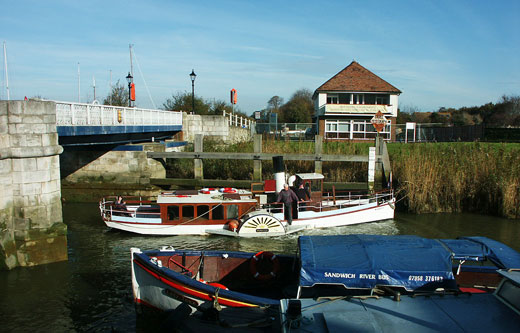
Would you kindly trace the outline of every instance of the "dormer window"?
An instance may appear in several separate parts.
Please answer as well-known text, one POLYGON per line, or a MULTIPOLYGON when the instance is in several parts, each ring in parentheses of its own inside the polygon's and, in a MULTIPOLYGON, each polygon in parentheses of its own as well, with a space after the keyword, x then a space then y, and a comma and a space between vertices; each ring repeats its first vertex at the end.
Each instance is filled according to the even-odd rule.
POLYGON ((327 104, 337 104, 339 103, 339 99, 337 94, 327 94, 327 104))

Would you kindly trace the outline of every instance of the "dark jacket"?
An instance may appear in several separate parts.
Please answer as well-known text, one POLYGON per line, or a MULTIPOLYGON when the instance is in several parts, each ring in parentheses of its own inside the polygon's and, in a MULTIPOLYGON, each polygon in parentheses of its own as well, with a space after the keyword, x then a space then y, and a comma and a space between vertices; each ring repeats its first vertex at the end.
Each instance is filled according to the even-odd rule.
POLYGON ((290 189, 286 190, 284 189, 279 192, 277 200, 278 202, 282 202, 287 205, 287 204, 291 204, 293 202, 297 202, 298 200, 298 198, 294 192, 290 189))
POLYGON ((308 201, 310 199, 310 195, 307 189, 303 188, 297 188, 295 192, 297 196, 300 200, 303 199, 304 201, 308 201))

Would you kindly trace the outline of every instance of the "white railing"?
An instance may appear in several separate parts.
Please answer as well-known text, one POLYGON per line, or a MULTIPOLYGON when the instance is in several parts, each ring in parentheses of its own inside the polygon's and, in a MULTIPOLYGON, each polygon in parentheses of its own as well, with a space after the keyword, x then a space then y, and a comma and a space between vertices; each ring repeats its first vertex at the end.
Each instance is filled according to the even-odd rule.
POLYGON ((375 114, 380 111, 385 114, 391 113, 390 109, 391 105, 374 104, 326 104, 322 106, 324 107, 323 112, 325 114, 331 113, 336 114, 341 114, 345 113, 350 114, 375 114))
POLYGON ((226 113, 225 109, 223 112, 223 116, 228 119, 229 126, 232 126, 244 128, 250 128, 255 125, 254 124, 255 122, 250 119, 240 116, 237 115, 239 114, 226 113))
POLYGON ((56 102, 56 121, 58 126, 117 126, 140 125, 178 125, 182 126, 182 112, 135 108, 80 103, 60 102, 56 102))

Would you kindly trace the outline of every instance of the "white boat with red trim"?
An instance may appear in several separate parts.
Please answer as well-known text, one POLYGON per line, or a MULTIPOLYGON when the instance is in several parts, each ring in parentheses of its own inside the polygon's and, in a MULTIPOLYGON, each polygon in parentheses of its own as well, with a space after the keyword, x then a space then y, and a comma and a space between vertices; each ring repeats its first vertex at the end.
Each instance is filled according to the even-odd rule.
POLYGON ((289 224, 285 216, 284 205, 276 201, 276 190, 267 180, 261 191, 254 187, 250 190, 230 188, 206 188, 199 190, 182 190, 160 193, 156 200, 149 200, 127 197, 124 206, 112 198, 103 198, 100 202, 100 209, 103 220, 108 227, 135 233, 154 235, 193 235, 216 234, 243 237, 254 237, 277 236, 309 229, 335 227, 390 219, 394 218, 395 199, 392 190, 377 192, 343 192, 334 190, 327 192, 323 190, 323 175, 315 173, 296 174, 288 180, 291 185, 302 184, 307 188, 308 200, 300 201, 292 206, 292 224, 289 224))

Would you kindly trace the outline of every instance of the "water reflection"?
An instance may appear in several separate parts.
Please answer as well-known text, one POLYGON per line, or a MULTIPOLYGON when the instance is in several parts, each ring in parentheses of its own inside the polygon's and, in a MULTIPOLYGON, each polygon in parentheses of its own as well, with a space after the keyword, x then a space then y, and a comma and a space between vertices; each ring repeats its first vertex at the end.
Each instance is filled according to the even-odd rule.
MULTIPOLYGON (((296 252, 298 234, 271 239, 240 239, 217 236, 141 236, 107 229, 102 222, 96 204, 64 204, 64 221, 69 226, 68 241, 69 261, 30 268, 21 268, 6 272, 0 272, 1 295, 0 300, 0 311, 3 331, 123 331, 148 330, 136 321, 130 277, 130 248, 154 249, 164 245, 170 245, 178 249, 221 250, 255 252, 262 250, 287 253, 296 252)), ((337 234, 410 234, 433 238, 453 238, 459 236, 486 236, 503 242, 519 251, 520 247, 517 237, 520 233, 520 221, 509 220, 471 214, 443 214, 421 215, 398 214, 395 220, 322 230, 313 230, 306 233, 314 235, 337 234)))

